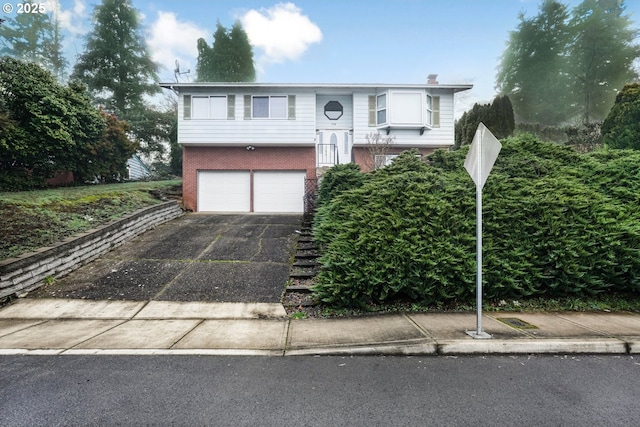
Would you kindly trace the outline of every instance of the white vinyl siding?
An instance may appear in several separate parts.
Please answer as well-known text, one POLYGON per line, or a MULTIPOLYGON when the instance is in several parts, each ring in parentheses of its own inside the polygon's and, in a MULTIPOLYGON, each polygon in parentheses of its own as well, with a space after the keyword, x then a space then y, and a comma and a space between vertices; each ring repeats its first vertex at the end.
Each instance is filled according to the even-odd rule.
MULTIPOLYGON (((204 88, 195 89, 179 97, 179 142, 184 145, 208 145, 245 146, 249 145, 312 146, 319 142, 317 130, 331 122, 324 116, 322 108, 326 102, 334 98, 344 105, 344 115, 338 122, 346 121, 338 128, 354 130, 350 133, 352 144, 357 147, 366 145, 366 135, 372 132, 379 132, 386 137, 386 125, 377 126, 369 120, 376 117, 376 96, 384 92, 385 88, 355 88, 331 96, 332 91, 327 90, 327 94, 320 93, 316 96, 316 90, 312 88, 293 88, 284 86, 279 93, 274 87, 263 88, 239 89, 234 92, 222 87, 216 92, 210 89, 205 92, 204 88), (184 101, 190 101, 192 96, 211 96, 224 95, 228 96, 228 109, 234 110, 235 118, 226 120, 189 120, 183 115, 191 113, 184 101), (252 96, 266 96, 279 95, 288 97, 288 117, 283 120, 251 119, 251 102, 252 96), (295 108, 295 119, 290 119, 293 109, 295 108), (292 95, 295 99, 295 107, 291 102, 292 95), (351 101, 351 112, 348 104, 347 99, 351 101), (350 113, 352 119, 347 118, 350 113)), ((418 125, 405 128, 401 126, 391 128, 389 136, 395 137, 397 146, 410 147, 447 147, 453 145, 454 131, 453 90, 446 88, 429 88, 424 90, 425 103, 423 107, 426 128, 421 136, 418 125), (427 125, 426 94, 432 95, 432 126, 427 125), (440 99, 440 126, 437 125, 437 103, 436 99, 440 99)))
MULTIPOLYGON (((395 144, 399 147, 448 147, 453 145, 454 139, 454 123, 453 94, 451 90, 443 89, 429 89, 433 99, 439 99, 440 106, 439 117, 439 127, 435 124, 437 116, 434 110, 433 124, 431 128, 427 128, 421 136, 417 125, 406 128, 399 127, 394 128, 392 124, 389 136, 395 137, 395 144)), ((376 99, 376 93, 373 89, 368 91, 364 90, 355 92, 353 96, 354 107, 353 114, 353 143, 355 147, 362 147, 366 145, 366 135, 372 132, 380 132, 382 136, 386 137, 386 128, 389 124, 374 127, 370 126, 372 99, 376 99)), ((426 100, 424 108, 426 117, 426 100)))
MULTIPOLYGON (((239 92, 228 94, 228 103, 233 98, 233 104, 228 105, 228 110, 233 110, 236 118, 225 120, 189 120, 179 116, 179 143, 189 145, 196 145, 200 144, 209 145, 217 144, 232 145, 253 145, 262 143, 266 144, 289 145, 299 146, 304 145, 314 146, 316 132, 315 110, 316 106, 315 94, 311 91, 304 93, 298 93, 293 96, 285 93, 281 95, 287 97, 288 111, 284 119, 251 119, 251 106, 253 95, 239 92)), ((185 97, 179 97, 181 111, 185 111, 182 104, 185 97)))

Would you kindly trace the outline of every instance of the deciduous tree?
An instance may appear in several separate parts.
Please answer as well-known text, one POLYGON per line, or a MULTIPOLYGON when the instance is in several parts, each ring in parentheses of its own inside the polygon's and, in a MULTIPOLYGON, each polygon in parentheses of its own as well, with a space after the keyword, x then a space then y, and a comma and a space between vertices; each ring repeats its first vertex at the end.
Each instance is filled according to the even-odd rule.
POLYGON ((93 108, 85 87, 77 82, 66 86, 60 85, 51 74, 34 63, 23 62, 6 57, 0 60, 0 144, 0 186, 7 189, 27 188, 41 185, 58 170, 73 170, 92 160, 83 155, 85 146, 99 139, 104 128, 104 121, 97 110, 93 108))

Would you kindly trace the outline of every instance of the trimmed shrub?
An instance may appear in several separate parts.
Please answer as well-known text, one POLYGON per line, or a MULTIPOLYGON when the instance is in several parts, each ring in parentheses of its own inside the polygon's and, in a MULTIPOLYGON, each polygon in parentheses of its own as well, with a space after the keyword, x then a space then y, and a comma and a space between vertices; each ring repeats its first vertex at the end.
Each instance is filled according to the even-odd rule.
POLYGON ((318 191, 317 205, 320 206, 332 200, 334 197, 347 190, 359 187, 366 180, 366 175, 360 170, 360 166, 353 163, 336 165, 326 171, 322 178, 318 191))
MULTIPOLYGON (((599 151, 589 155, 581 155, 567 147, 538 141, 530 136, 508 138, 483 191, 484 288, 487 299, 501 298, 586 296, 607 291, 627 292, 640 290, 640 213, 637 207, 640 157, 614 155, 599 151)), ((462 166, 468 147, 454 152, 438 151, 429 157, 429 166, 409 152, 399 156, 391 166, 375 172, 358 188, 343 192, 321 207, 315 229, 323 254, 315 292, 322 301, 335 306, 363 306, 399 297, 423 303, 471 302, 475 294, 475 186, 462 166)))

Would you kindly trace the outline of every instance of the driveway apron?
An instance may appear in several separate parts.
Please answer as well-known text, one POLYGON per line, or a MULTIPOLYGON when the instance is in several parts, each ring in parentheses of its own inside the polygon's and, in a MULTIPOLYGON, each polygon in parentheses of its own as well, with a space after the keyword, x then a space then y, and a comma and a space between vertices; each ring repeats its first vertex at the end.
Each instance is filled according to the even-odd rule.
POLYGON ((140 235, 52 284, 44 286, 30 293, 29 298, 71 298, 121 300, 146 300, 232 302, 279 302, 287 280, 296 241, 295 230, 300 227, 301 217, 297 215, 262 215, 254 214, 236 215, 188 214, 140 235))

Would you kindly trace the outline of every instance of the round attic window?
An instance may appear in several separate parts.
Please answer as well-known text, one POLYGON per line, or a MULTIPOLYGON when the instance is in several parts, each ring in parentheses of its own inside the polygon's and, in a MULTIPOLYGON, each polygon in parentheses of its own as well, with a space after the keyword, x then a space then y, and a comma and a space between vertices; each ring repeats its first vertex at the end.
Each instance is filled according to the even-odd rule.
POLYGON ((324 107, 324 115, 330 120, 337 120, 342 117, 343 113, 343 107, 341 103, 337 101, 329 101, 324 107))

